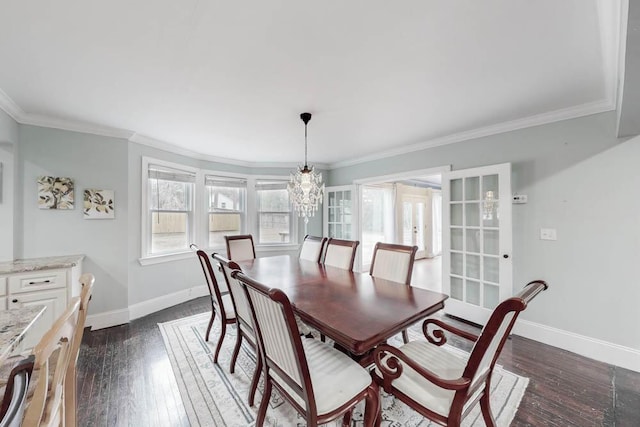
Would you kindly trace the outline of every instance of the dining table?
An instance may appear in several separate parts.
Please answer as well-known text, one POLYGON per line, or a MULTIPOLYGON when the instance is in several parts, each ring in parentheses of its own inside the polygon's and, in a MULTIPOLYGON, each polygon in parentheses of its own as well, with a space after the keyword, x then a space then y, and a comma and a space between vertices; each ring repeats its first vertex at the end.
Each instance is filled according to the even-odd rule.
POLYGON ((18 347, 25 335, 46 309, 47 307, 43 305, 31 305, 18 308, 14 308, 0 311, 0 364, 6 360, 18 347))
POLYGON ((405 329, 443 308, 448 295, 375 277, 365 273, 354 272, 328 266, 312 261, 303 260, 291 255, 278 255, 237 262, 246 275, 268 287, 281 289, 288 297, 296 314, 306 323, 333 340, 337 347, 365 366, 371 363, 371 353, 374 348, 405 329))

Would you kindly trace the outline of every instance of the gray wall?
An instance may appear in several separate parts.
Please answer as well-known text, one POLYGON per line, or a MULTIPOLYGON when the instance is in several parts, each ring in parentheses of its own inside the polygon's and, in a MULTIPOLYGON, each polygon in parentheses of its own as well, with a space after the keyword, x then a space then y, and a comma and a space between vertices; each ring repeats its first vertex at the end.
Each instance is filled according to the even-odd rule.
POLYGON ((0 164, 3 166, 0 174, 0 224, 4 224, 0 229, 0 261, 13 259, 14 249, 14 228, 13 230, 15 204, 14 200, 15 176, 15 159, 17 151, 18 135, 18 126, 16 122, 2 110, 0 110, 0 164))
POLYGON ((84 271, 91 272, 96 276, 96 284, 90 310, 92 314, 128 307, 128 297, 127 245, 128 239, 128 182, 125 166, 127 162, 127 140, 118 139, 25 125, 20 125, 20 147, 21 161, 19 166, 22 179, 22 187, 19 191, 23 194, 20 233, 15 237, 22 242, 21 252, 15 256, 27 258, 68 254, 86 254, 83 266, 84 271), (42 210, 38 208, 36 178, 42 175, 73 178, 75 186, 75 210, 42 210), (109 189, 114 190, 115 201, 115 219, 103 220, 84 220, 82 209, 82 195, 85 188, 109 189))
POLYGON ((640 296, 636 267, 640 250, 640 175, 637 171, 637 163, 640 158, 640 137, 624 142, 616 139, 616 113, 610 112, 521 130, 332 170, 329 176, 330 185, 349 184, 355 179, 452 164, 453 170, 507 162, 512 162, 512 191, 530 196, 527 204, 513 206, 513 253, 514 291, 531 279, 541 278, 549 281, 550 290, 533 303, 522 317, 534 322, 640 350, 640 311, 636 309, 640 296), (558 241, 539 241, 540 227, 557 228, 558 241))

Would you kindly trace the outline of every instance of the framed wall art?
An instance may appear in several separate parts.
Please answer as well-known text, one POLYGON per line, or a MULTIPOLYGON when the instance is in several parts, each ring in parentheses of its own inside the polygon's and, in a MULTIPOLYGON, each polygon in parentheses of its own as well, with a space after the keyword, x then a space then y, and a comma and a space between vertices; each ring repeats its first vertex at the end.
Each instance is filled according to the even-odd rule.
POLYGON ((40 209, 48 209, 69 210, 74 209, 74 184, 72 178, 62 177, 42 176, 37 178, 38 190, 38 205, 40 209))
POLYGON ((114 190, 92 189, 84 189, 83 214, 84 219, 111 219, 115 218, 114 203, 114 190))

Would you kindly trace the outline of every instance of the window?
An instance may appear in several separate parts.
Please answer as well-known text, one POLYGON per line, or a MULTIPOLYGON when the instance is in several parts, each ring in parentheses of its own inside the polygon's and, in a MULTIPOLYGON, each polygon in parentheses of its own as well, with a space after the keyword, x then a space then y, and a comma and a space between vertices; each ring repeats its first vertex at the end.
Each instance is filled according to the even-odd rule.
POLYGON ((258 244, 268 244, 289 243, 293 241, 293 224, 295 223, 289 200, 286 181, 271 181, 257 181, 256 184, 258 227, 258 244))
POLYGON ((208 214, 208 247, 225 247, 224 235, 244 234, 246 231, 246 191, 247 183, 245 179, 223 177, 208 175, 205 178, 208 214))
POLYGON ((189 249, 189 245, 193 238, 193 206, 195 174, 191 172, 160 165, 149 163, 148 168, 147 191, 148 198, 147 203, 148 210, 147 217, 147 236, 146 255, 158 255, 185 251, 189 249))

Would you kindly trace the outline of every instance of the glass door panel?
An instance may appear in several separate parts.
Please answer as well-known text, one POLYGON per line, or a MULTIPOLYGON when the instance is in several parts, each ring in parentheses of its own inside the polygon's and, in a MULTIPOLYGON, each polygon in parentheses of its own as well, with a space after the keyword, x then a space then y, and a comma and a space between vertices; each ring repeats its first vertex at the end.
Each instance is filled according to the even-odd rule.
POLYGON ((451 172, 443 176, 443 235, 443 288, 451 296, 445 307, 447 312, 459 317, 482 324, 487 320, 491 310, 503 299, 511 295, 511 207, 509 203, 500 204, 500 200, 508 200, 510 192, 510 164, 504 164, 451 172))

